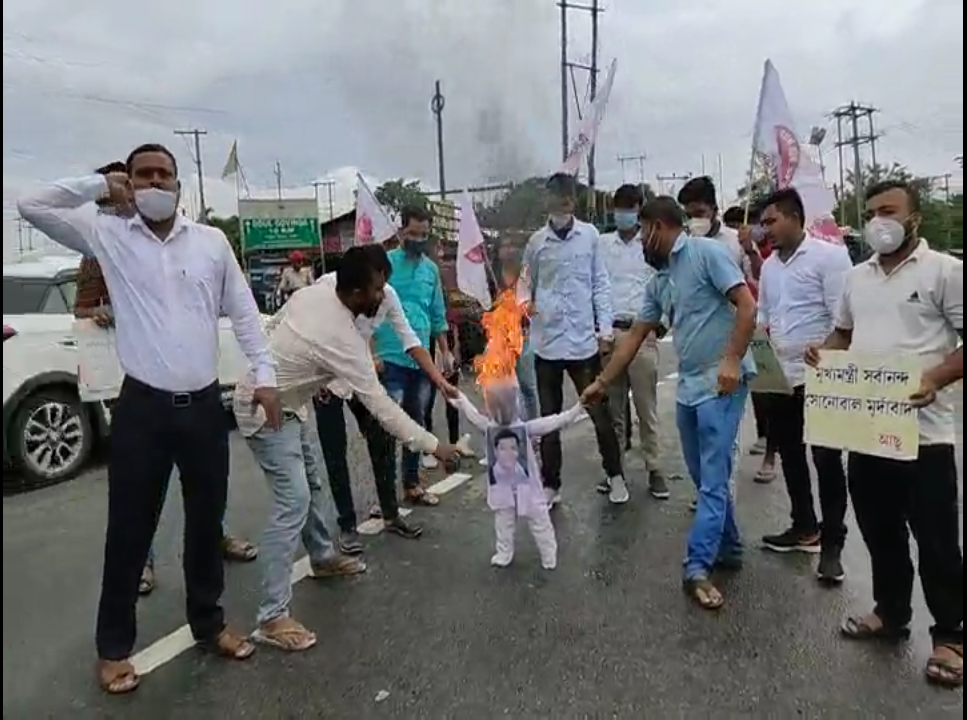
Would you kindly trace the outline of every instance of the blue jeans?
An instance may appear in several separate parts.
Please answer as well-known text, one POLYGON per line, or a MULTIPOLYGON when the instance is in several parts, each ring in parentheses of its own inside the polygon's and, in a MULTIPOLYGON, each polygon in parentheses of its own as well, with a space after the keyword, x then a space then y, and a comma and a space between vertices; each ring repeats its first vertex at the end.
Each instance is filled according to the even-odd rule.
MULTIPOLYGON (((149 548, 148 557, 146 563, 146 567, 154 568, 156 556, 154 544, 153 541, 149 548)), ((222 524, 222 532, 223 538, 228 536, 227 523, 223 517, 222 524)))
POLYGON ((292 569, 300 538, 312 563, 324 563, 332 560, 337 554, 326 525, 335 514, 328 484, 322 482, 319 473, 320 467, 310 432, 310 424, 288 416, 279 432, 263 429, 246 439, 268 482, 271 496, 271 508, 268 522, 261 540, 259 560, 262 578, 262 595, 256 620, 260 625, 288 615, 292 594, 292 569))
MULTIPOLYGON (((410 417, 422 426, 425 426, 425 419, 431 393, 431 384, 429 379, 421 370, 385 362, 382 380, 388 394, 410 417)), ((420 456, 404 447, 402 454, 402 483, 404 490, 418 487, 420 482, 419 476, 420 456)), ((386 473, 386 480, 392 479, 395 484, 396 476, 396 442, 392 437, 388 443, 382 472, 386 473)))
POLYGON ((742 543, 735 516, 735 507, 730 485, 734 464, 734 448, 748 395, 748 385, 742 385, 735 393, 706 401, 696 406, 677 405, 677 424, 685 462, 689 473, 698 490, 697 508, 692 528, 689 535, 684 575, 686 580, 706 579, 719 559, 735 557, 742 554, 742 543))
POLYGON ((516 372, 522 400, 525 420, 533 420, 540 416, 534 356, 529 338, 525 337, 521 354, 517 361, 516 372))

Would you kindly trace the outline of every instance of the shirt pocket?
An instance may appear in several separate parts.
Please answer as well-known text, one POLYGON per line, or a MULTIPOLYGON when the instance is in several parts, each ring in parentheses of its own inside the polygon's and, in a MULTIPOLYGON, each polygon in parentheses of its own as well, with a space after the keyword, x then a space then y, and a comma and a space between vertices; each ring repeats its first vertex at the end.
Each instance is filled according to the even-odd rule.
POLYGON ((181 269, 176 271, 176 284, 178 288, 178 294, 185 306, 200 311, 211 311, 220 310, 222 295, 222 277, 217 263, 211 258, 199 257, 185 264, 181 269))

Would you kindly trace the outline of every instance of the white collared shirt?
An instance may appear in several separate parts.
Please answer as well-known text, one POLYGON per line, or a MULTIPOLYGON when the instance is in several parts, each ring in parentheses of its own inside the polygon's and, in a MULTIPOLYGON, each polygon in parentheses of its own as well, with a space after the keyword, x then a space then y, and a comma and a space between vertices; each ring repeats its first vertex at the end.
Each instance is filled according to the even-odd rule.
MULTIPOLYGON (((368 342, 359 331, 355 318, 340 300, 332 283, 322 282, 296 292, 267 326, 271 352, 277 364, 278 385, 284 409, 305 419, 307 405, 318 391, 337 382, 345 384, 389 433, 415 451, 431 453, 437 449, 438 440, 408 416, 389 396, 378 378, 368 347, 368 342)), ((251 374, 237 386, 234 397, 234 410, 240 432, 248 437, 257 433, 265 425, 265 416, 261 408, 252 409, 252 398, 255 381, 251 374)))
POLYGON ((747 279, 751 279, 753 274, 752 271, 751 261, 743 248, 738 236, 738 232, 727 226, 723 223, 720 223, 717 233, 709 237, 723 243, 728 248, 729 252, 747 279))
MULTIPOLYGON (((895 356, 918 356, 922 370, 933 369, 958 348, 963 331, 963 261, 931 249, 922 239, 917 249, 887 275, 884 271, 878 255, 852 268, 847 277, 835 327, 852 332, 851 349, 895 356)), ((940 392, 935 402, 919 411, 921 445, 956 444, 956 427, 954 397, 963 390, 959 383, 940 392)))
POLYGON ((656 272, 645 260, 639 231, 629 240, 624 240, 617 231, 602 235, 600 240, 604 259, 611 285, 611 301, 615 321, 634 320, 640 313, 644 303, 646 285, 656 272))
POLYGON ((793 254, 785 261, 781 260, 779 251, 775 250, 763 264, 760 275, 758 309, 758 324, 766 327, 788 380, 793 387, 805 384, 804 354, 808 345, 824 342, 832 330, 847 274, 853 267, 847 248, 807 236, 793 254))
POLYGON ((93 256, 99 262, 111 298, 117 330, 117 352, 124 373, 154 388, 172 392, 189 392, 205 388, 218 380, 219 350, 219 318, 223 310, 230 319, 241 350, 256 369, 259 386, 275 385, 275 370, 255 300, 225 235, 218 229, 178 217, 170 235, 162 241, 148 229, 139 216, 131 218, 96 212, 93 202, 105 196, 108 187, 104 175, 64 180, 45 186, 19 200, 18 208, 22 217, 59 244, 87 256, 93 256))

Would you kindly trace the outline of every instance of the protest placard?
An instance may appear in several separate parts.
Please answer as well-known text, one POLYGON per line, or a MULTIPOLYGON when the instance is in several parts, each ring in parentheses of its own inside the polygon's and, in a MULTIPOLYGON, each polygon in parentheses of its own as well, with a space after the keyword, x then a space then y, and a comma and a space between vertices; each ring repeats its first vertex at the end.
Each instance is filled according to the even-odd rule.
POLYGON ((919 428, 918 411, 908 399, 919 388, 921 372, 918 358, 909 356, 886 356, 878 354, 827 350, 822 352, 820 367, 807 369, 805 392, 805 439, 808 444, 841 449, 892 459, 909 460, 917 458, 919 449, 919 428))
POLYGON ((793 391, 778 359, 775 349, 766 333, 761 328, 756 330, 749 347, 750 352, 756 365, 757 374, 750 385, 750 391, 758 393, 791 395, 793 391))
POLYGON ((116 349, 116 333, 114 329, 101 328, 91 319, 79 319, 74 322, 73 330, 78 352, 78 389, 81 400, 85 402, 93 402, 113 399, 118 397, 123 377, 116 349))

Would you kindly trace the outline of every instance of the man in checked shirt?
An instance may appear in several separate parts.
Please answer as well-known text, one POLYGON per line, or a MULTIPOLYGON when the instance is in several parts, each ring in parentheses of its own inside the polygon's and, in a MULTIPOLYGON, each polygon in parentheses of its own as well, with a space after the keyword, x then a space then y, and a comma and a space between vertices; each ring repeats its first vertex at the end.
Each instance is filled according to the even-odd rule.
MULTIPOLYGON (((110 298, 101 269, 96 259, 92 257, 83 257, 81 262, 78 274, 74 313, 76 318, 92 319, 100 327, 111 327, 114 321, 110 298)), ((257 548, 250 542, 230 535, 225 531, 223 522, 223 545, 225 560, 237 562, 251 562, 257 558, 257 548)), ((154 590, 155 582, 154 561, 155 555, 153 546, 149 552, 148 560, 142 572, 140 591, 143 596, 149 594, 154 590)), ((116 161, 97 169, 98 174, 106 175, 126 171, 124 162, 116 161)), ((109 199, 98 201, 98 213, 119 213, 118 209, 113 207, 109 199)))

